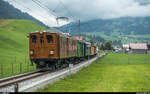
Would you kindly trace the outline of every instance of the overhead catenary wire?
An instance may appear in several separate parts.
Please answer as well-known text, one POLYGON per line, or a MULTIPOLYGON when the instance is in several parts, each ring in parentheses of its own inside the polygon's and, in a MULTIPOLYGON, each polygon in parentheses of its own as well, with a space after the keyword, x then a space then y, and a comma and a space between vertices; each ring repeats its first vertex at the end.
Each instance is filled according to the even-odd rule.
POLYGON ((39 7, 45 9, 43 10, 47 10, 47 12, 53 14, 54 17, 57 23, 58 26, 57 17, 58 17, 57 14, 50 10, 52 9, 49 8, 44 4, 40 1, 38 0, 31 0, 39 6, 39 7))
MULTIPOLYGON (((49 8, 44 5, 44 4, 37 0, 32 0, 33 2, 37 4, 40 8, 42 8, 49 13, 52 13, 54 15, 55 19, 57 15, 52 12, 49 8)), ((52 15, 51 14, 51 16, 52 16, 52 15)))
MULTIPOLYGON (((37 5, 39 5, 37 6, 43 9, 49 13, 48 15, 51 16, 53 15, 56 20, 56 22, 59 17, 61 18, 63 17, 56 15, 58 14, 54 12, 56 11, 53 11, 43 3, 41 1, 37 0, 31 0, 37 5)), ((63 4, 61 0, 59 0, 59 4, 61 4, 64 9, 68 12, 71 17, 70 18, 76 19, 68 9, 69 8, 66 8, 64 4, 63 4)), ((31 11, 33 10, 27 7, 23 6, 25 8, 30 11, 31 11)), ((38 14, 38 16, 42 17, 43 19, 43 16, 38 14)), ((16 2, 15 0, 14 2, 16 2)), ((58 6, 59 6, 59 5, 58 4, 58 6)), ((56 9, 55 8, 55 10, 56 10, 56 9)), ((66 18, 67 18, 67 17, 66 16, 66 18)), ((69 18, 69 20, 70 20, 70 19, 69 18)), ((75 21, 75 20, 74 19, 74 21, 75 21)), ((69 25, 68 26, 69 28, 69 25)), ((71 25, 70 24, 70 26, 71 26, 71 25)))
MULTIPOLYGON (((58 13, 57 15, 55 11, 57 7, 56 6, 55 10, 52 10, 43 3, 41 1, 37 0, 31 0, 42 8, 47 10, 54 15, 57 20, 57 17, 61 17, 62 16, 58 16, 58 13)), ((59 0, 59 4, 61 4, 66 11, 67 9, 67 11, 73 19, 76 19, 68 9, 69 8, 66 8, 64 4, 63 4, 61 0, 59 0)), ((58 6, 59 6, 59 5, 58 4, 58 6)))
MULTIPOLYGON (((79 19, 78 19, 74 16, 72 14, 69 9, 65 6, 61 0, 59 0, 59 4, 63 6, 61 7, 65 8, 63 9, 67 11, 70 16, 70 19, 71 17, 73 21, 77 21, 78 23, 79 19)), ((68 24, 66 26, 68 29, 69 34, 70 32, 72 23, 68 24)), ((56 11, 56 7, 53 11, 55 12, 56 11)), ((59 6, 58 4, 57 6, 59 6)))
POLYGON ((39 0, 35 0, 38 2, 42 5, 47 8, 49 12, 56 16, 59 16, 54 12, 48 7, 40 1, 39 0))
POLYGON ((52 11, 56 13, 56 8, 57 10, 60 6, 60 3, 57 4, 57 5, 52 11))
POLYGON ((43 3, 41 1, 37 0, 31 0, 38 5, 40 5, 38 6, 44 9, 48 10, 48 12, 53 14, 57 23, 58 26, 59 22, 58 24, 58 18, 61 19, 59 18, 64 18, 68 20, 68 18, 67 17, 63 17, 59 16, 53 11, 43 3))
MULTIPOLYGON (((20 6, 25 9, 26 9, 31 12, 34 12, 33 10, 25 6, 20 2, 18 2, 15 0, 12 1, 16 3, 16 4, 20 4, 18 5, 20 6)), ((42 14, 36 12, 37 13, 33 13, 36 14, 43 19, 47 20, 48 19, 44 18, 42 14)), ((50 30, 52 27, 47 25, 50 30)), ((42 28, 40 25, 40 30, 42 28)), ((49 16, 50 16, 50 15, 49 14, 49 16)))
MULTIPOLYGON (((57 24, 59 24, 58 21, 59 18, 65 18, 65 19, 68 17, 64 17, 58 16, 55 12, 55 11, 57 7, 56 6, 55 10, 52 11, 52 10, 40 1, 38 0, 31 0, 34 2, 42 8, 47 10, 54 15, 55 15, 55 18, 57 22, 57 24)), ((69 17, 75 20, 73 21, 78 21, 80 20, 74 17, 76 16, 73 16, 69 9, 65 6, 61 0, 59 0, 59 4, 61 4, 64 9, 68 12, 71 17, 69 17)), ((69 25, 66 26, 69 27, 68 29, 70 29, 70 28, 69 25)), ((58 4, 57 6, 59 6, 58 4)), ((67 19, 67 20, 68 20, 69 19, 67 19)), ((71 25, 70 24, 70 26, 71 26, 71 25)), ((70 32, 70 31, 69 30, 69 32, 70 32)))
POLYGON ((73 19, 78 20, 78 19, 74 17, 76 16, 73 16, 69 9, 65 6, 61 0, 59 0, 59 2, 70 15, 73 19))
MULTIPOLYGON (((16 1, 17 0, 11 0, 23 8, 31 12, 33 12, 30 8, 26 7, 21 3, 16 1)), ((42 18, 45 19, 47 19, 42 17, 44 16, 38 13, 34 13, 36 14, 42 18)))
MULTIPOLYGON (((61 31, 57 30, 54 28, 50 26, 49 27, 50 29, 54 29, 56 31, 54 32, 63 33, 61 31)), ((29 11, 33 11, 31 9, 24 6, 21 7, 28 9, 29 11)), ((16 4, 16 0, 12 0, 15 2, 16 4)), ((22 3, 19 3, 19 5, 22 5, 22 3)), ((43 15, 40 16, 43 17, 43 15)))

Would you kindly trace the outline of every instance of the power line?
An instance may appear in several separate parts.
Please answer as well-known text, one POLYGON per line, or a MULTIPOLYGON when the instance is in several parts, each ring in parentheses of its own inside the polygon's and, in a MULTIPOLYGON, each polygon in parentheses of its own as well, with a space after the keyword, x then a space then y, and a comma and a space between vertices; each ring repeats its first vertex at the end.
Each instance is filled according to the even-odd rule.
POLYGON ((57 10, 60 6, 60 1, 57 5, 52 11, 56 13, 56 8, 57 10))
MULTIPOLYGON (((75 16, 73 16, 71 12, 69 10, 63 3, 61 0, 59 0, 59 4, 56 6, 62 5, 62 6, 64 9, 65 10, 69 13, 70 17, 71 18, 75 21, 79 21, 79 19, 76 19, 75 16)), ((71 26, 72 23, 68 24, 65 26, 69 29, 68 30, 70 34, 71 26)), ((52 11, 56 12, 56 9, 59 7, 57 7, 52 11)), ((80 29, 80 28, 79 27, 79 29, 80 29)), ((78 29, 78 31, 79 31, 79 30, 78 29)))
POLYGON ((48 13, 52 13, 55 17, 55 19, 57 15, 48 8, 48 7, 38 0, 31 0, 38 5, 40 7, 44 9, 48 10, 48 13))
MULTIPOLYGON (((37 6, 43 9, 49 13, 53 13, 51 15, 47 14, 50 16, 53 14, 56 20, 57 20, 58 16, 57 15, 54 11, 50 11, 52 10, 40 1, 38 0, 31 0, 35 3, 37 4, 35 5, 39 5, 37 6)), ((59 2, 59 4, 61 4, 64 9, 67 10, 67 11, 70 15, 71 17, 76 19, 71 13, 68 9, 69 8, 66 8, 64 4, 63 4, 61 0, 59 2)), ((24 6, 24 8, 25 8, 30 11, 33 11, 31 9, 24 6)), ((40 14, 39 16, 43 18, 42 14, 41 16, 40 14)), ((15 0, 12 1, 17 2, 15 0)), ((57 6, 55 9, 55 11, 57 7, 58 8, 57 6)), ((19 3, 19 5, 20 5, 20 4, 19 3)), ((60 5, 58 5, 58 6, 59 6, 60 5)), ((69 26, 69 25, 68 24, 68 26, 69 26)))
POLYGON ((76 16, 73 16, 71 12, 70 12, 68 8, 66 8, 66 7, 61 0, 59 0, 59 2, 64 8, 64 9, 68 10, 67 11, 73 19, 77 20, 79 20, 74 17, 76 16))
POLYGON ((38 0, 32 0, 32 1, 42 8, 48 10, 48 12, 52 13, 55 17, 56 22, 57 20, 57 26, 59 24, 58 21, 59 18, 66 18, 69 19, 66 17, 60 17, 62 16, 58 17, 58 15, 57 14, 44 4, 40 1, 38 0))
MULTIPOLYGON (((17 0, 12 0, 17 4, 18 2, 19 6, 20 6, 25 9, 26 9, 31 12, 33 12, 30 8, 26 7, 21 3, 16 1, 17 0)), ((36 13, 34 14, 38 14, 38 17, 39 15, 42 19, 43 17, 44 16, 38 13, 36 13)), ((45 18, 44 17, 44 19, 45 19, 45 18)))
MULTIPOLYGON (((16 1, 17 0, 13 0, 13 2, 14 2, 23 8, 29 10, 27 11, 33 12, 30 8, 26 7, 21 3, 16 1)), ((47 19, 42 17, 44 16, 38 13, 34 13, 36 14, 40 17, 44 19, 47 19)), ((50 26, 49 25, 49 27, 50 27, 50 26)))

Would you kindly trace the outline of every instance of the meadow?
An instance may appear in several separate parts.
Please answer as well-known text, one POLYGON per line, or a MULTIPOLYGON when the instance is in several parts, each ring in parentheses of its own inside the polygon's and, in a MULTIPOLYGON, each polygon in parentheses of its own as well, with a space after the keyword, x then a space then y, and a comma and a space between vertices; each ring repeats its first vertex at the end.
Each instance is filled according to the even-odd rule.
POLYGON ((29 59, 29 38, 27 38, 27 36, 30 32, 34 32, 38 30, 43 30, 47 29, 31 21, 27 20, 17 20, 13 19, 15 20, 0 20, 0 78, 4 78, 10 76, 27 72, 33 71, 36 69, 35 65, 33 66, 32 67, 29 59))
POLYGON ((109 53, 108 55, 103 58, 98 60, 94 62, 89 66, 81 70, 75 74, 73 74, 61 80, 54 83, 55 84, 47 85, 44 89, 40 89, 36 91, 39 92, 150 92, 150 54, 125 54, 113 53, 109 53))

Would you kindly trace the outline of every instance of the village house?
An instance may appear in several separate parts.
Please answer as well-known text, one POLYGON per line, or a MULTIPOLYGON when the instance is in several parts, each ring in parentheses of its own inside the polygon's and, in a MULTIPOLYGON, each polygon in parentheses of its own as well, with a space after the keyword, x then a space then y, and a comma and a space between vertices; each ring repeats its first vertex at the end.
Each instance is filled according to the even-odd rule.
POLYGON ((123 44, 122 48, 123 52, 124 53, 128 53, 129 49, 129 44, 123 44))
POLYGON ((148 50, 150 53, 150 44, 147 44, 148 50))
POLYGON ((129 49, 130 49, 129 53, 134 54, 147 54, 148 50, 147 44, 145 43, 130 43, 129 45, 129 49))

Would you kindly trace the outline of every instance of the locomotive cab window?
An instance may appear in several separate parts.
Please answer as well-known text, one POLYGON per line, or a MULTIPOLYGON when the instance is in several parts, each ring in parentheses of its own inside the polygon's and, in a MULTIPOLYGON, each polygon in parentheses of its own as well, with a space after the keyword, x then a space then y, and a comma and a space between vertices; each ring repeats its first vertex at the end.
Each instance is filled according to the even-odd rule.
POLYGON ((40 38, 40 43, 44 43, 44 37, 42 35, 40 38))
POLYGON ((51 35, 47 35, 47 39, 48 43, 54 42, 53 41, 53 36, 51 35))
POLYGON ((37 36, 36 35, 32 35, 31 38, 32 39, 32 43, 36 43, 37 41, 37 36))

